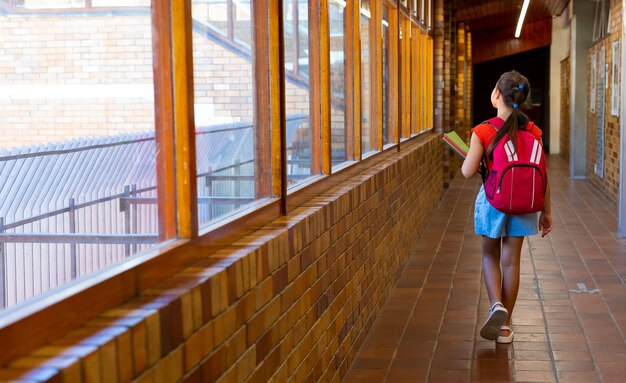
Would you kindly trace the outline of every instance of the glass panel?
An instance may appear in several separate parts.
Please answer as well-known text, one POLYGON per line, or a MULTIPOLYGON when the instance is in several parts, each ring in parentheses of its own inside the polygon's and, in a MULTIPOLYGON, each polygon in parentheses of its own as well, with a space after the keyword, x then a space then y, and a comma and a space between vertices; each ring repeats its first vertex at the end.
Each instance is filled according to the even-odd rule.
POLYGON ((423 101, 421 110, 423 117, 421 122, 423 130, 426 130, 428 122, 427 117, 427 113, 429 109, 429 98, 427 82, 428 82, 428 69, 429 67, 427 62, 428 56, 427 45, 428 43, 427 36, 422 36, 421 43, 421 51, 424 52, 424 60, 422 61, 422 65, 420 73, 424 81, 422 81, 421 88, 422 97, 423 101))
POLYGON ((419 87, 420 97, 422 101, 420 107, 420 113, 422 117, 420 120, 420 131, 424 131, 426 126, 425 113, 427 109, 427 105, 426 82, 427 69, 426 60, 426 39, 420 31, 420 44, 419 42, 420 57, 424 57, 424 59, 420 61, 419 75, 423 81, 420 81, 419 87))
MULTIPOLYGON (((310 84, 299 81, 294 81, 287 78, 285 86, 286 96, 285 96, 287 120, 286 132, 287 154, 287 166, 288 186, 292 186, 312 175, 312 160, 314 156, 319 157, 321 153, 312 153, 313 134, 310 122, 310 84)), ((308 0, 298 0, 297 13, 298 21, 294 24, 294 20, 288 20, 285 16, 285 44, 289 42, 287 35, 289 26, 297 25, 306 27, 308 23, 308 6, 301 6, 306 4, 308 0), (305 19, 304 23, 300 23, 300 18, 305 19)), ((299 28, 297 33, 307 39, 298 38, 298 43, 306 45, 308 53, 308 30, 304 31, 299 28)), ((308 68, 308 55, 299 61, 298 68, 308 68)), ((286 0, 284 6, 287 14, 286 6, 290 3, 290 7, 293 11, 293 0, 286 0)), ((287 66, 287 58, 288 54, 286 49, 285 54, 285 65, 287 66)), ((296 41, 291 39, 292 43, 296 41)))
POLYGON ((407 138, 410 136, 411 128, 410 129, 411 121, 411 50, 411 24, 410 19, 403 15, 401 18, 402 31, 401 53, 402 67, 401 79, 402 87, 401 101, 402 103, 402 138, 407 138))
MULTIPOLYGON (((202 33, 193 31, 195 117, 198 184, 199 220, 200 226, 205 226, 234 213, 246 207, 259 198, 268 196, 267 190, 260 190, 259 185, 267 186, 266 179, 255 179, 258 166, 255 144, 261 145, 255 112, 255 56, 251 61, 248 55, 255 51, 253 46, 246 52, 221 45, 202 33)), ((241 39, 249 42, 253 41, 251 21, 237 24, 235 34, 241 39)), ((238 4, 239 12, 245 8, 238 4)), ((246 5, 249 16, 250 3, 246 5)), ((196 16, 192 8, 192 18, 196 16)), ((222 4, 226 4, 227 0, 222 0, 222 4)))
POLYGON ((298 34, 298 74, 306 78, 309 78, 309 29, 308 6, 307 0, 297 0, 298 6, 297 28, 298 34))
POLYGON ((296 35, 297 31, 295 25, 297 17, 295 6, 297 0, 283 0, 284 24, 284 40, 285 62, 285 70, 295 73, 296 58, 295 58, 298 41, 296 35))
POLYGON ((345 2, 340 0, 329 0, 329 24, 330 66, 331 110, 331 151, 333 165, 346 161, 347 157, 347 148, 345 114, 346 110, 345 67, 345 37, 344 33, 345 17, 345 2))
POLYGON ((223 35, 228 36, 228 9, 227 0, 192 0, 192 18, 196 21, 198 21, 211 27, 223 35))
MULTIPOLYGON (((159 143, 155 141, 155 92, 153 78, 152 22, 150 12, 130 15, 49 15, 1 19, 5 30, 19 30, 20 34, 4 33, 0 46, 0 100, 0 261, 0 309, 14 306, 127 258, 159 243, 159 218, 157 206, 157 178, 156 159, 159 143), (10 46, 25 48, 11 53, 10 46)), ((54 1, 44 6, 71 6, 79 3, 54 1)), ((129 5, 124 0, 118 0, 119 7, 129 5)))
POLYGON ((92 7, 118 7, 141 6, 150 6, 151 2, 150 0, 125 0, 124 5, 120 5, 120 0, 92 0, 92 7))
POLYGON ((244 43, 249 46, 252 46, 252 11, 251 0, 233 0, 234 16, 234 26, 233 28, 234 38, 239 41, 244 43))
POLYGON ((419 28, 413 26, 411 51, 412 74, 411 79, 412 83, 411 87, 412 107, 412 114, 411 131, 413 134, 421 132, 421 119, 422 115, 421 110, 421 94, 420 87, 423 82, 420 71, 422 64, 422 59, 423 57, 420 51, 421 45, 421 34, 419 28))
MULTIPOLYGON (((85 6, 85 0, 15 0, 14 4, 15 8, 32 9, 46 9, 69 8, 81 8, 85 6)), ((119 2, 125 3, 125 1, 121 1, 119 2)))
POLYGON ((385 145, 391 142, 390 136, 389 117, 390 108, 389 107, 390 73, 389 68, 390 63, 389 50, 390 45, 389 22, 389 9, 387 5, 383 5, 382 30, 382 58, 383 62, 382 66, 383 84, 382 82, 383 100, 382 122, 383 136, 383 144, 385 145))
POLYGON ((361 0, 360 23, 361 69, 361 129, 362 153, 366 153, 377 147, 374 142, 375 136, 372 135, 371 106, 371 72, 370 49, 370 20, 371 18, 369 0, 361 0))

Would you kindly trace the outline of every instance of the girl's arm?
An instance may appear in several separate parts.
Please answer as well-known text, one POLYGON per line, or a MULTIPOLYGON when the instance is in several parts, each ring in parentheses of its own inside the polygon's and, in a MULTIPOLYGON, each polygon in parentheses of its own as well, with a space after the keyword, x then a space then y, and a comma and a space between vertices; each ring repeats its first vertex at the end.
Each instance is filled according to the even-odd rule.
POLYGON ((476 134, 472 133, 469 150, 467 155, 464 161, 461 169, 462 173, 465 178, 470 178, 477 173, 480 168, 480 163, 482 159, 484 150, 482 144, 480 140, 476 134))
POLYGON ((542 235, 544 237, 551 232, 553 225, 553 221, 551 213, 551 198, 550 185, 546 178, 547 183, 545 196, 544 201, 544 208, 540 216, 538 224, 538 228, 542 235))

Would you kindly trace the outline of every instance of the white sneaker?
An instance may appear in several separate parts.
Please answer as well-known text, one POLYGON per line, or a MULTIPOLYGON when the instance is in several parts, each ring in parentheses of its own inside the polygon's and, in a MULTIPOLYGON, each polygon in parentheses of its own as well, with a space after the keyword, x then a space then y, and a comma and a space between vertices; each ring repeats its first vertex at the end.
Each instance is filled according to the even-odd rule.
POLYGON ((503 306, 501 302, 495 302, 491 307, 489 311, 489 315, 482 327, 480 333, 481 337, 490 340, 497 340, 499 336, 500 332, 500 328, 504 322, 508 314, 508 312, 503 306))

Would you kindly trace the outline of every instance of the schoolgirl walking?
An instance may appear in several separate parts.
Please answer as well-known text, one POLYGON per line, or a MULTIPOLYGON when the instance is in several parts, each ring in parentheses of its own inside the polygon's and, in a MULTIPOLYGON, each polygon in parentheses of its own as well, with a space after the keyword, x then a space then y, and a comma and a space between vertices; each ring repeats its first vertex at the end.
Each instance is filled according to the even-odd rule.
POLYGON ((480 332, 481 337, 501 343, 512 343, 515 333, 511 327, 511 318, 518 294, 520 279, 520 258, 524 238, 541 232, 542 237, 551 232, 553 223, 550 205, 550 190, 545 170, 545 160, 541 144, 542 131, 530 121, 520 108, 526 101, 530 92, 530 85, 526 77, 515 71, 503 73, 491 93, 491 103, 497 110, 497 116, 473 128, 469 150, 461 169, 464 176, 469 179, 483 168, 485 180, 476 197, 474 217, 475 233, 481 236, 481 244, 483 275, 491 306, 480 332))

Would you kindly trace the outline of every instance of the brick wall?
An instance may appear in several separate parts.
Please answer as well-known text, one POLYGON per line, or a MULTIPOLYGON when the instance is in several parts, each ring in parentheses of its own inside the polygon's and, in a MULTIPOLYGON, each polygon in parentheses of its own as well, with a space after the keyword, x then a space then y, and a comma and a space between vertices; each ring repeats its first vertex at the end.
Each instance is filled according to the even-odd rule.
MULTIPOLYGON (((0 98, 0 140, 4 147, 28 145, 72 138, 154 130, 154 101, 151 21, 149 15, 117 15, 111 15, 24 17, 0 17, 0 98)), ((249 61, 194 31, 195 90, 197 122, 201 125, 218 122, 248 121, 252 119, 252 66, 249 61)), ((287 112, 295 114, 309 114, 308 89, 289 83, 285 86, 288 97, 287 112)))
MULTIPOLYGON (((596 150, 598 122, 598 107, 593 114, 588 103, 587 144, 587 174, 591 182, 612 200, 617 201, 619 189, 620 134, 619 116, 612 115, 611 106, 611 101, 613 89, 612 52, 614 41, 620 40, 620 50, 623 49, 621 38, 621 24, 622 14, 621 1, 613 0, 611 4, 611 23, 609 36, 595 44, 588 50, 587 69, 587 86, 590 93, 591 79, 591 57, 594 52, 598 58, 602 46, 604 46, 606 64, 608 65, 607 80, 608 85, 605 92, 604 121, 604 161, 603 177, 598 176, 595 171, 596 159, 596 150)), ((599 65, 597 73, 599 74, 599 65)))
POLYGON ((0 140, 5 147, 24 145, 61 140, 67 137, 108 134, 153 129, 154 116, 151 90, 152 70, 151 29, 149 16, 102 16, 78 17, 0 17, 0 80, 0 140))
POLYGON ((0 373, 2 379, 9 377, 17 380, 29 373, 45 373, 49 381, 60 382, 80 381, 107 382, 269 382, 337 382, 344 375, 416 243, 441 195, 443 182, 441 168, 442 148, 438 134, 425 134, 398 153, 391 151, 362 173, 324 193, 285 217, 176 275, 122 306, 107 312, 76 330, 25 357, 16 360, 0 373))

